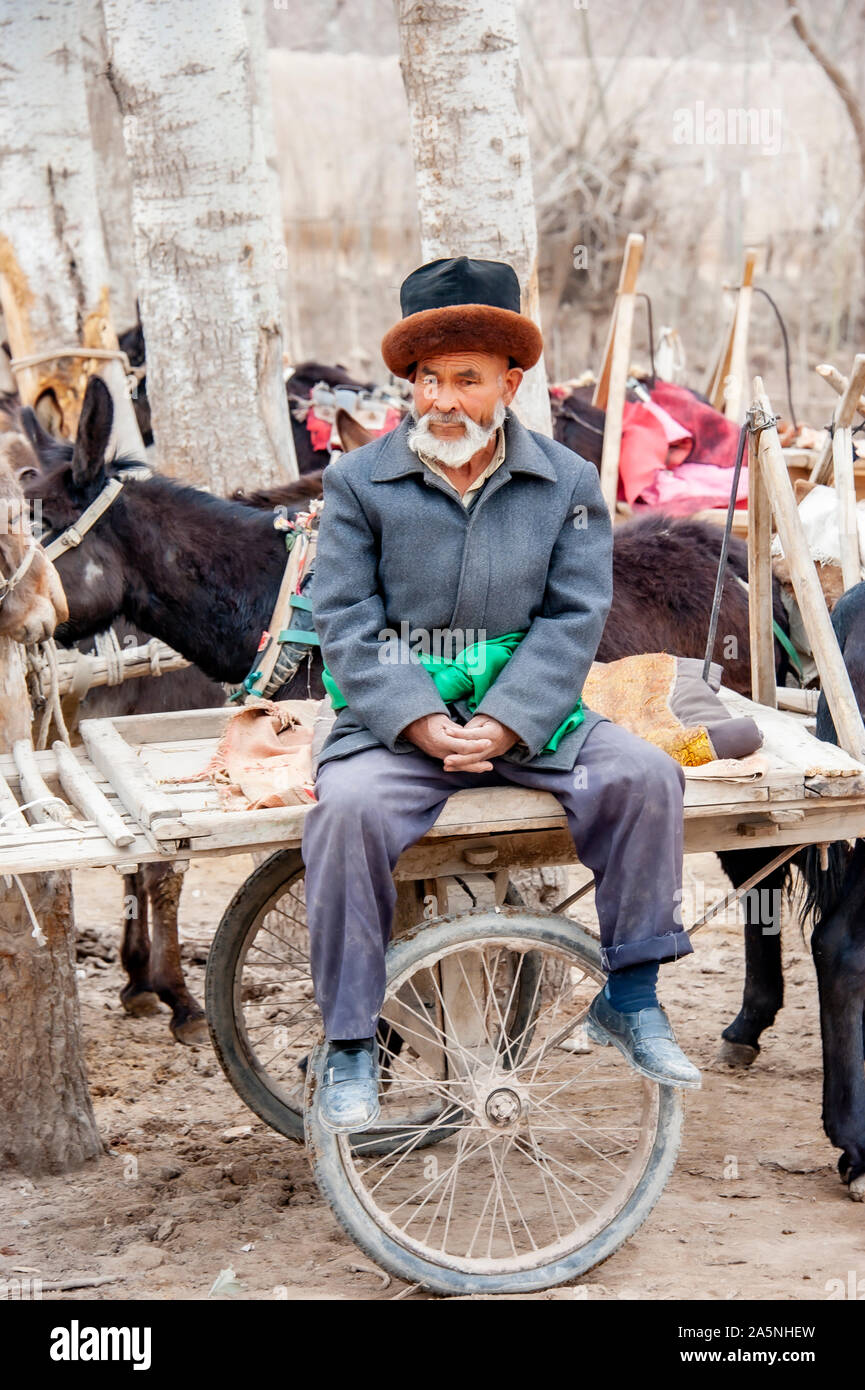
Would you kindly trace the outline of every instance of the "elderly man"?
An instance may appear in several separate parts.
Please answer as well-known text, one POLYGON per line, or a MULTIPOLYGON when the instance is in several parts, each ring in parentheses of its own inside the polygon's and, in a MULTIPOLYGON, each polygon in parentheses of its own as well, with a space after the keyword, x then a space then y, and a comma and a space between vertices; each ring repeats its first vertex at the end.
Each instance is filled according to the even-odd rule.
POLYGON ((607 985, 592 1003, 588 1026, 594 1038, 615 1044, 638 1071, 662 1083, 699 1087, 701 1075, 680 1050, 655 991, 659 962, 688 954, 692 947, 677 915, 681 884, 683 774, 668 755, 583 707, 579 696, 604 628, 612 593, 612 530, 594 466, 552 440, 524 428, 510 409, 525 370, 539 360, 543 342, 535 323, 521 314, 518 278, 506 264, 462 257, 431 262, 412 273, 401 287, 402 319, 384 337, 381 352, 390 371, 413 382, 413 413, 398 429, 328 466, 312 598, 314 619, 325 663, 325 683, 339 712, 317 759, 316 804, 307 815, 302 844, 313 979, 330 1049, 319 1103, 322 1123, 336 1133, 362 1130, 379 1116, 376 1029, 385 987, 385 957, 396 900, 391 872, 400 854, 432 826, 451 792, 508 783, 550 791, 563 805, 580 860, 593 871, 607 985))

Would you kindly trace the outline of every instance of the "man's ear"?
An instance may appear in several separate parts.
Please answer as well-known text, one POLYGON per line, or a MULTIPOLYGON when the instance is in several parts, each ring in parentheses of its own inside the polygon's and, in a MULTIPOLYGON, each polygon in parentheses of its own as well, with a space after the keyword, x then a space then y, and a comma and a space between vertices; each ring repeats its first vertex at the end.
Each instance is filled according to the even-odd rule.
POLYGON ((510 405, 516 394, 523 379, 524 373, 522 369, 518 367, 512 367, 507 371, 504 382, 504 387, 502 398, 506 406, 510 405))

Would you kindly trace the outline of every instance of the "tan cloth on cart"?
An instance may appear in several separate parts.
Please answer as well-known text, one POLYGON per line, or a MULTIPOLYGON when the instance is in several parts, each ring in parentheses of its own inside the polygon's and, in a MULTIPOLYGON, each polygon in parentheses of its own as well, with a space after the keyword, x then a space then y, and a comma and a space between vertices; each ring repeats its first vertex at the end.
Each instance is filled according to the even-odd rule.
POLYGON ((224 810, 260 809, 284 805, 303 804, 314 801, 312 759, 313 719, 298 718, 285 702, 262 701, 242 708, 229 719, 214 755, 199 777, 209 779, 218 789, 224 810))

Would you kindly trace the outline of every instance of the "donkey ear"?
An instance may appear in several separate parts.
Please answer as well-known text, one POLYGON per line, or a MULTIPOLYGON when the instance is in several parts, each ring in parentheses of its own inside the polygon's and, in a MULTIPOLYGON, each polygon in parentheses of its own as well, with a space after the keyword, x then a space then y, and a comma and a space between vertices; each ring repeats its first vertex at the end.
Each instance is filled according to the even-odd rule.
POLYGON ((27 406, 20 411, 20 423, 21 429, 41 463, 47 461, 48 451, 56 447, 57 441, 44 429, 35 412, 31 407, 27 406))
POLYGON ((110 438, 113 420, 113 403, 110 392, 101 378, 94 376, 89 379, 81 411, 72 459, 73 482, 80 487, 94 480, 105 465, 105 454, 110 438))
POLYGON ((343 448, 346 453, 361 447, 375 438, 374 433, 366 428, 352 417, 344 408, 338 407, 336 413, 336 426, 343 448))

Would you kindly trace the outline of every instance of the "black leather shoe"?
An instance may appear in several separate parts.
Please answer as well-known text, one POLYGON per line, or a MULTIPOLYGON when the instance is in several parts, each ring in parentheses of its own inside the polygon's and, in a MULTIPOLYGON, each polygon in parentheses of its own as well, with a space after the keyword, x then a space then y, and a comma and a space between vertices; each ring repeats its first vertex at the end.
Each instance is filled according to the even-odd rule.
POLYGON ((370 1050, 364 1046, 340 1045, 331 1044, 327 1056, 318 1100, 320 1121, 323 1127, 332 1133, 351 1133, 367 1129, 379 1116, 377 1043, 370 1050))
POLYGON ((677 1044, 673 1030, 665 1011, 659 1005, 632 1013, 622 1013, 614 1008, 603 990, 592 1000, 587 1017, 587 1034, 591 1040, 602 1045, 615 1045, 638 1072, 659 1083, 695 1089, 701 1087, 701 1074, 677 1044))

